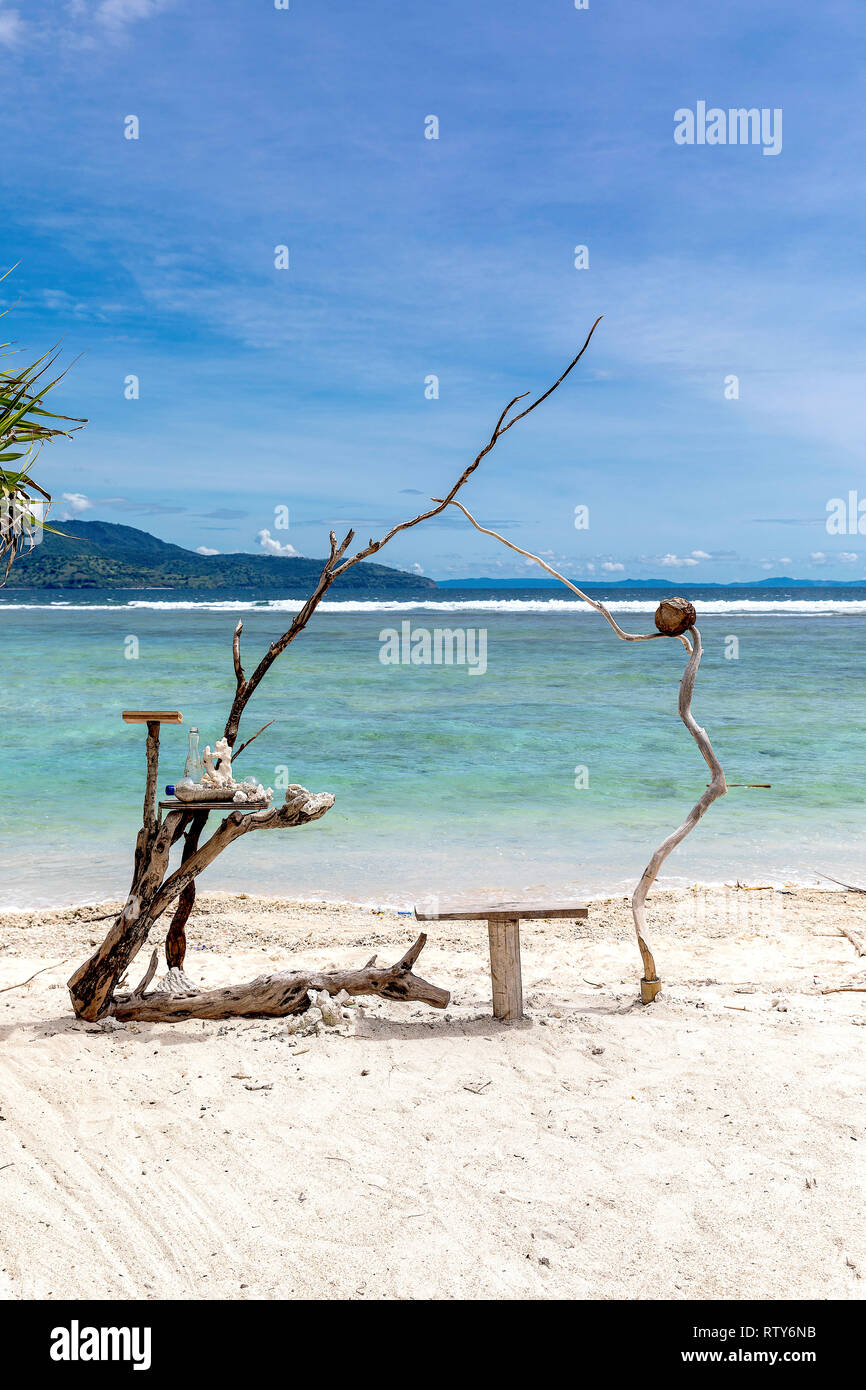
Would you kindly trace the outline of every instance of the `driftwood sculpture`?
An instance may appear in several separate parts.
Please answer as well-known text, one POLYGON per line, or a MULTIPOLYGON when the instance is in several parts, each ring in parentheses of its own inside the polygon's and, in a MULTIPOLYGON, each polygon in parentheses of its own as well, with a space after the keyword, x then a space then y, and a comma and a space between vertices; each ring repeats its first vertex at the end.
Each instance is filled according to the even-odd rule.
MULTIPOLYGON (((411 970, 427 939, 422 933, 401 961, 389 968, 376 967, 374 957, 363 970, 320 974, 282 974, 262 978, 224 990, 199 991, 183 972, 186 946, 185 930, 195 899, 197 877, 232 842, 249 833, 267 829, 287 829, 317 820, 335 803, 331 793, 312 794, 300 786, 288 787, 284 806, 248 812, 232 810, 203 844, 199 844, 210 811, 172 808, 160 825, 157 808, 159 721, 148 721, 146 785, 142 826, 136 841, 132 881, 126 902, 100 946, 67 982, 75 1014, 90 1021, 112 1013, 117 1019, 174 1021, 192 1017, 216 1019, 237 1016, 286 1015, 306 1009, 308 988, 378 994, 386 998, 423 1002, 444 1009, 449 994, 414 975, 411 970), (141 983, 129 994, 117 994, 118 984, 157 923, 171 906, 175 911, 164 943, 169 970, 160 989, 145 993, 156 971, 155 954, 141 983), (183 838, 180 865, 168 873, 170 849, 183 838)), ((330 532, 330 550, 315 588, 284 634, 274 641, 248 677, 241 660, 242 621, 237 623, 232 644, 235 692, 223 734, 233 764, 263 728, 236 748, 241 719, 247 703, 272 665, 304 629, 332 584, 353 566, 379 552, 394 536, 442 513, 504 433, 545 401, 576 366, 589 344, 600 318, 592 327, 582 347, 555 383, 523 410, 508 418, 522 395, 511 400, 499 418, 488 441, 459 477, 445 498, 352 553, 348 553, 355 534, 351 528, 338 545, 335 532, 330 532)))
POLYGON ((657 996, 661 987, 653 954, 648 942, 646 923, 646 901, 649 890, 666 858, 696 825, 713 801, 727 792, 725 777, 705 730, 697 724, 690 710, 702 649, 694 605, 680 597, 664 599, 655 612, 656 632, 645 634, 626 633, 603 603, 590 597, 538 556, 515 545, 496 532, 483 527, 453 495, 448 501, 462 512, 477 530, 498 540, 510 549, 535 562, 603 616, 621 640, 643 642, 663 637, 678 638, 689 654, 680 685, 678 708, 680 717, 695 741, 710 770, 711 781, 682 824, 666 838, 653 854, 633 894, 632 910, 644 972, 641 982, 641 999, 647 1004, 657 996))
MULTIPOLYGON (((331 793, 312 794, 297 784, 287 789, 284 806, 247 812, 232 809, 202 845, 200 839, 210 813, 208 809, 172 808, 160 825, 157 810, 159 721, 148 722, 146 785, 142 826, 136 842, 132 881, 127 900, 101 945, 67 982, 76 1016, 91 1020, 112 1014, 119 1020, 176 1021, 193 1017, 215 1019, 237 1016, 281 1016, 305 1010, 308 990, 346 991, 445 1008, 449 994, 411 973, 426 940, 424 933, 394 967, 376 967, 374 958, 361 970, 275 974, 225 989, 201 991, 185 976, 186 927, 195 899, 197 877, 233 841, 258 830, 291 828, 321 818, 335 802, 331 793), (156 924, 171 906, 175 910, 164 942, 168 972, 159 989, 146 993, 157 969, 156 951, 142 980, 130 994, 117 994, 118 984, 156 924), (170 849, 183 838, 179 867, 168 874, 170 849)), ((646 898, 663 862, 726 788, 724 774, 707 736, 691 715, 691 702, 702 650, 694 607, 684 598, 665 599, 655 613, 656 632, 643 634, 625 633, 602 602, 588 596, 543 560, 479 524, 455 496, 505 432, 539 406, 564 381, 587 349, 599 318, 578 353, 555 383, 521 412, 510 414, 522 396, 515 397, 501 414, 490 437, 447 494, 426 511, 391 528, 385 535, 348 555, 355 533, 350 529, 340 544, 330 532, 330 550, 315 588, 285 633, 273 642, 249 677, 241 661, 242 622, 237 623, 232 644, 235 692, 223 735, 230 764, 268 725, 235 748, 244 708, 271 666, 304 629, 332 584, 351 567, 377 553, 395 536, 456 506, 477 529, 540 565, 604 617, 621 640, 643 642, 670 636, 681 641, 688 655, 679 693, 679 714, 710 769, 712 780, 685 820, 654 852, 634 892, 632 906, 643 970, 640 998, 648 1004, 662 988, 646 930, 646 898)))

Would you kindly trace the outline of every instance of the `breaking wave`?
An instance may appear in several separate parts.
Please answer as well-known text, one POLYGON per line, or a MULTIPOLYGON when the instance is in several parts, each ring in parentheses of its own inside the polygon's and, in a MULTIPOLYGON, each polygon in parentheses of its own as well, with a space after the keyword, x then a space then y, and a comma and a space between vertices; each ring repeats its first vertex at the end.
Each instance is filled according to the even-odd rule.
MULTIPOLYGON (((578 599, 540 599, 366 600, 324 601, 318 606, 321 612, 344 613, 444 613, 477 612, 512 614, 584 614, 591 617, 593 610, 578 599)), ((272 612, 297 613, 304 606, 301 599, 242 600, 202 598, 195 600, 132 599, 124 603, 83 603, 61 600, 38 603, 1 602, 0 610, 80 611, 84 612, 128 610, 225 612, 230 613, 272 612)), ((693 599, 698 615, 727 614, 804 617, 866 614, 866 599, 693 599)), ((603 599, 613 614, 653 614, 658 599, 603 599)))

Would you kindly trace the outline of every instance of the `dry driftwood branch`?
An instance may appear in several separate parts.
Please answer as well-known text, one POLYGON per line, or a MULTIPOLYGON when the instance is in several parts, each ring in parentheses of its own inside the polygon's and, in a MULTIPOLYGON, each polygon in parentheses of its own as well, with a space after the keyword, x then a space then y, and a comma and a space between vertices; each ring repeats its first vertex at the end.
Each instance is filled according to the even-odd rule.
MULTIPOLYGON (((613 616, 603 603, 592 598, 540 557, 514 544, 495 531, 481 525, 460 502, 452 498, 450 503, 459 509, 477 530, 498 540, 508 548, 525 557, 532 560, 567 587, 583 601, 603 616, 622 640, 640 642, 654 640, 669 635, 658 631, 646 634, 627 633, 617 623, 613 616)), ((686 637, 677 633, 686 649, 690 651, 690 645, 686 637)))
POLYGON ((451 994, 412 973, 412 968, 427 940, 423 932, 402 959, 392 966, 375 967, 375 957, 363 968, 320 972, 312 971, 286 972, 263 976, 249 982, 224 988, 183 994, 160 990, 141 997, 141 987, 130 996, 118 998, 112 1010, 117 1021, 176 1022, 191 1018, 219 1020, 234 1017, 277 1017, 303 1012, 308 1006, 307 990, 324 990, 333 995, 344 989, 351 995, 375 995, 405 1003, 417 1002, 441 1009, 447 1007, 451 994))
MULTIPOLYGON (((171 810, 160 828, 155 798, 158 780, 159 722, 148 722, 146 787, 142 823, 137 839, 132 884, 124 908, 114 921, 100 947, 67 982, 76 1016, 94 1020, 114 1006, 113 992, 159 917, 174 901, 179 901, 166 941, 169 985, 162 995, 176 1000, 187 982, 182 969, 185 950, 185 928, 195 897, 195 879, 234 840, 257 829, 285 828, 317 819, 334 804, 331 794, 312 795, 300 786, 289 787, 284 807, 249 813, 231 812, 202 846, 198 843, 205 820, 192 809, 171 810), (170 848, 182 836, 186 837, 180 867, 166 878, 170 848)), ((580 350, 554 384, 516 415, 509 413, 526 394, 513 398, 500 415, 488 441, 462 473, 445 498, 434 507, 392 527, 383 537, 348 555, 355 534, 351 528, 339 544, 334 531, 329 532, 329 553, 314 589, 286 631, 271 644, 250 677, 246 676, 241 656, 242 620, 235 627, 231 648, 236 689, 223 734, 233 750, 245 706, 272 664, 304 628, 333 582, 349 568, 378 552, 396 535, 442 513, 504 433, 538 407, 564 381, 585 352, 600 319, 596 320, 580 350)), ((392 991, 387 997, 416 997, 435 1002, 425 994, 413 996, 396 993, 400 983, 408 989, 414 977, 405 973, 389 981, 392 991)), ((135 993, 124 1002, 127 1009, 146 1005, 135 993)), ((420 982, 427 993, 445 999, 444 992, 420 982)), ((162 1017, 178 1017, 166 1003, 162 1017)), ((262 728, 240 747, 238 754, 262 732, 262 728)), ((241 986, 242 997, 252 989, 241 986)), ((392 969, 402 970, 405 960, 392 969)), ((254 991, 253 1003, 261 996, 254 991)))
MULTIPOLYGON (((140 864, 137 853, 132 886, 123 909, 111 927, 99 948, 67 981, 76 1016, 95 1020, 105 1011, 112 991, 147 938, 152 921, 148 910, 152 896, 163 879, 175 833, 186 818, 183 811, 173 811, 168 814, 153 844, 149 859, 140 864)), ((139 845, 145 828, 139 834, 139 845)))
POLYGON ((695 720, 691 711, 691 703, 702 652, 700 633, 694 623, 695 614, 692 605, 681 599, 664 600, 655 614, 658 631, 650 634, 629 634, 621 628, 603 603, 590 597, 538 556, 517 546, 498 533, 481 525, 460 502, 452 499, 452 504, 462 512, 476 529, 498 540, 507 547, 537 563, 603 616, 623 641, 646 641, 665 636, 678 637, 689 654, 679 691, 678 708, 681 719, 694 739, 711 772, 711 782, 680 827, 664 840, 652 856, 635 890, 632 900, 632 910, 644 972, 641 982, 641 998, 646 1004, 658 995, 660 986, 653 954, 648 942, 646 926, 646 898, 663 862, 703 816, 710 804, 727 790, 723 771, 705 731, 695 720), (691 633, 691 644, 686 633, 691 633))
POLYGON ((331 794, 310 795, 303 787, 287 788, 287 802, 282 807, 244 814, 234 809, 223 821, 207 842, 197 850, 164 882, 169 850, 179 825, 189 814, 181 811, 169 812, 157 837, 149 863, 131 891, 123 910, 94 954, 77 970, 68 983, 76 1016, 94 1020, 106 1012, 116 984, 146 941, 153 924, 184 889, 226 846, 241 836, 258 829, 284 828, 307 823, 320 817, 335 803, 331 794))
POLYGON ((859 934, 851 928, 844 925, 840 925, 839 929, 842 935, 846 937, 855 948, 859 956, 866 956, 866 940, 859 934))
POLYGON ((645 969, 642 985, 642 998, 652 998, 659 991, 645 990, 643 984, 655 984, 658 980, 653 956, 646 939, 646 898, 663 862, 700 820, 714 800, 726 793, 724 773, 705 731, 695 720, 690 709, 697 673, 702 653, 701 637, 697 627, 691 627, 693 646, 681 681, 678 703, 680 717, 697 744, 700 751, 711 772, 711 783, 693 807, 684 821, 654 852, 633 895, 632 906, 639 946, 645 969))
POLYGON ((240 745, 241 746, 233 751, 232 762, 234 764, 240 755, 255 739, 276 721, 271 719, 240 745))
POLYGON ((353 566, 377 553, 395 536, 441 514, 503 435, 545 401, 569 375, 584 354, 600 321, 600 316, 592 326, 580 350, 555 382, 522 411, 508 419, 510 411, 526 394, 514 397, 503 410, 487 442, 455 482, 446 497, 429 509, 393 526, 385 535, 350 555, 345 556, 355 534, 351 528, 339 545, 334 532, 330 533, 330 551, 314 590, 287 630, 273 642, 250 677, 245 676, 240 655, 242 621, 238 621, 233 640, 233 657, 236 682, 236 692, 223 734, 230 747, 234 747, 242 714, 249 699, 272 664, 306 626, 321 601, 335 580, 353 566))
MULTIPOLYGON (((165 947, 166 959, 169 968, 176 967, 182 969, 184 963, 186 948, 185 927, 194 905, 196 894, 195 880, 193 878, 180 893, 177 907, 166 937, 165 947)), ((186 865, 198 848, 199 839, 208 817, 208 812, 197 812, 193 816, 184 838, 181 866, 186 865)))
POLYGON ((291 785, 286 790, 286 801, 282 806, 249 813, 233 810, 221 822, 210 838, 190 856, 189 860, 165 880, 152 900, 151 916, 154 921, 210 863, 230 844, 242 836, 260 829, 282 829, 309 823, 320 818, 333 806, 335 799, 331 793, 312 794, 299 785, 291 785))
MULTIPOLYGON (((844 925, 840 925, 840 931, 854 946, 859 956, 866 956, 866 940, 855 930, 844 925)), ((859 893, 866 893, 866 888, 846 883, 820 871, 814 871, 821 877, 825 878, 845 888, 849 891, 859 893)))

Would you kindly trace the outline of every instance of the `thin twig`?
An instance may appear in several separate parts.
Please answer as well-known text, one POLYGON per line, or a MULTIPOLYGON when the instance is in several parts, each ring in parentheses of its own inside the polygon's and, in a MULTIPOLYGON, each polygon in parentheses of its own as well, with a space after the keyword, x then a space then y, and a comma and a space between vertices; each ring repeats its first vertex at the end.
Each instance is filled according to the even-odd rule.
POLYGON ((47 967, 43 967, 25 980, 17 984, 11 985, 0 989, 0 993, 6 992, 20 988, 28 984, 39 975, 63 965, 67 963, 70 958, 65 959, 53 965, 47 967))
POLYGON ((827 879, 847 889, 861 894, 866 893, 866 888, 846 883, 831 876, 821 871, 813 870, 819 876, 827 879))
POLYGON ((275 722, 273 718, 258 730, 237 749, 232 751, 232 763, 234 763, 240 754, 250 744, 263 732, 275 722))

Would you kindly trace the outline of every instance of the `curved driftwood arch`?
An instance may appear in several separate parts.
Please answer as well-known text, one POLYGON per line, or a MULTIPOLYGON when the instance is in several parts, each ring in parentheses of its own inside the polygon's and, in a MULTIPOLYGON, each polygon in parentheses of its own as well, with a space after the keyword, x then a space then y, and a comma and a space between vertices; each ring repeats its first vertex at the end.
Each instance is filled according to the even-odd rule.
POLYGON ((653 953, 648 942, 646 923, 646 898, 663 862, 697 824, 713 801, 727 792, 725 776, 708 736, 692 715, 691 704, 702 651, 700 632, 696 626, 694 609, 688 601, 677 598, 663 601, 656 613, 657 632, 645 634, 627 633, 620 627, 609 610, 601 601, 593 599, 540 557, 514 544, 492 529, 482 526, 462 504, 452 497, 448 503, 458 508, 477 530, 498 540, 508 548, 535 562, 603 616, 621 640, 642 642, 664 637, 679 637, 689 655, 679 688, 678 714, 696 743, 711 772, 711 781, 682 824, 657 847, 644 871, 632 897, 632 911, 644 972, 641 982, 641 998, 644 1003, 650 1003, 659 993, 661 986, 653 953))

